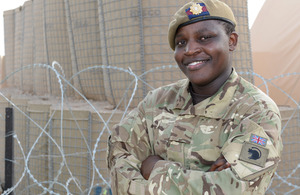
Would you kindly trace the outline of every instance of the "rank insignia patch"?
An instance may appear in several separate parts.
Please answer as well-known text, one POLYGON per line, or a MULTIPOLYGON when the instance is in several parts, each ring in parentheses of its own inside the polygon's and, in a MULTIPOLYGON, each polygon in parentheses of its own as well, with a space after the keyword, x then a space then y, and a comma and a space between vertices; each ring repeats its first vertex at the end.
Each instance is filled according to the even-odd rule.
POLYGON ((195 18, 201 16, 210 15, 204 3, 194 3, 190 8, 186 9, 186 12, 189 18, 190 19, 195 18))
POLYGON ((268 149, 257 145, 249 142, 244 142, 239 158, 239 160, 252 164, 262 167, 264 167, 269 153, 269 151, 268 149))
POLYGON ((267 140, 266 138, 261 137, 254 134, 251 134, 250 141, 252 143, 254 143, 262 146, 266 146, 267 140))

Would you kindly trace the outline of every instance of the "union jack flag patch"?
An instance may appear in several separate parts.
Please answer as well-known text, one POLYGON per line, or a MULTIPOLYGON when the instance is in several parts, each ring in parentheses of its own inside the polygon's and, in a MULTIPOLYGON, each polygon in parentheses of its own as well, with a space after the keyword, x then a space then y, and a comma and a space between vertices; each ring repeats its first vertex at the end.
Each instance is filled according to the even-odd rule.
POLYGON ((255 143, 262 146, 266 146, 267 140, 267 139, 254 134, 252 134, 251 133, 250 142, 255 143))

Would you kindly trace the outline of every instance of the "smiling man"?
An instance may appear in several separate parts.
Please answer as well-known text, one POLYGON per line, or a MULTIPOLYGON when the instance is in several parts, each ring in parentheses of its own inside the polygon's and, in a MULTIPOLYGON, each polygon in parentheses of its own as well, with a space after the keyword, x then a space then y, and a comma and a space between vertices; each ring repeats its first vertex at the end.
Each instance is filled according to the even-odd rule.
POLYGON ((221 1, 215 0, 194 0, 177 11, 169 27, 169 43, 174 52, 174 57, 181 71, 186 75, 187 79, 181 80, 173 84, 159 88, 150 92, 146 97, 120 124, 115 127, 109 140, 108 165, 111 172, 111 186, 114 194, 231 194, 264 194, 277 167, 282 149, 282 143, 280 135, 281 123, 279 111, 275 103, 265 94, 239 76, 232 66, 232 54, 236 47, 238 40, 238 35, 235 31, 236 21, 231 9, 221 1))

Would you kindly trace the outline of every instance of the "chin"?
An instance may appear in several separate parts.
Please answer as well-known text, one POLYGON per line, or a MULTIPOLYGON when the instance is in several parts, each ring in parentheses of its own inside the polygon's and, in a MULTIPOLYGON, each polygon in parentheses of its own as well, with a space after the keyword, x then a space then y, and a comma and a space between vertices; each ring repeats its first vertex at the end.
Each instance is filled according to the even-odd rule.
POLYGON ((192 80, 194 79, 190 80, 192 79, 188 80, 193 84, 199 86, 205 86, 209 84, 210 82, 206 80, 192 80))

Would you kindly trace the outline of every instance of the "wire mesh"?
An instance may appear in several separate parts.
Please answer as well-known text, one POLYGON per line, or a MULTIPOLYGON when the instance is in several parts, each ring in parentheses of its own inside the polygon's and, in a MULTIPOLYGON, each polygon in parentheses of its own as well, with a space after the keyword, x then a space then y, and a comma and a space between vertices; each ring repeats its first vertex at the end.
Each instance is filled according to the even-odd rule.
MULTIPOLYGON (((253 70, 252 62, 251 49, 250 35, 249 28, 248 17, 247 0, 241 0, 243 1, 235 0, 224 0, 224 2, 228 4, 232 9, 236 18, 237 22, 237 25, 236 30, 239 36, 237 48, 233 54, 233 64, 232 64, 237 70, 238 71, 248 71, 253 70)), ((253 75, 243 75, 244 78, 252 83, 254 82, 253 79, 253 75)))
MULTIPOLYGON (((27 150, 27 156, 31 150, 29 158, 31 159, 28 161, 28 167, 31 171, 32 176, 37 182, 47 181, 49 177, 48 176, 49 169, 48 168, 48 138, 45 133, 40 130, 33 122, 26 118, 27 124, 26 134, 28 137, 26 146, 27 150), (36 143, 37 139, 40 141, 36 143)), ((46 132, 48 132, 49 117, 50 111, 50 104, 43 104, 33 101, 28 101, 28 105, 27 112, 29 117, 42 127, 43 127, 46 132)), ((27 189, 28 194, 41 194, 43 191, 33 180, 30 176, 27 175, 27 186, 32 186, 27 189)), ((49 186, 46 184, 42 184, 46 187, 49 186)))
MULTIPOLYGON (((140 75, 146 71, 161 65, 167 65, 174 64, 174 60, 172 56, 172 52, 169 47, 167 41, 167 30, 171 17, 184 1, 143 1, 139 0, 131 1, 113 1, 101 0, 99 5, 101 22, 102 26, 105 30, 105 44, 101 48, 107 48, 107 52, 103 59, 110 65, 125 68, 131 68, 131 70, 140 75)), ((127 95, 123 101, 126 106, 133 88, 127 89, 133 78, 126 74, 117 71, 107 70, 109 73, 105 74, 104 81, 107 94, 107 99, 112 105, 120 102, 125 92, 127 95)), ((161 85, 170 83, 184 77, 177 69, 161 71, 157 74, 147 74, 147 76, 142 76, 141 80, 146 80, 152 86, 157 87, 161 85)), ((144 97, 149 89, 145 84, 141 84, 138 88, 132 106, 136 105, 144 97)))
MULTIPOLYGON (((5 56, 0 56, 0 69, 1 67, 0 72, 0 80, 2 81, 5 77, 5 56)), ((0 83, 0 88, 4 88, 8 86, 7 85, 3 83, 1 85, 0 83)))
MULTIPOLYGON (((97 0, 82 1, 80 0, 65 0, 66 17, 67 19, 69 38, 71 51, 72 63, 72 69, 74 74, 88 67, 102 64, 101 50, 100 33, 99 20, 98 16, 99 16, 97 8, 97 0)), ((74 78, 74 84, 76 88, 83 92, 87 98, 100 101, 105 100, 105 94, 103 80, 103 72, 100 70, 94 70, 89 72, 89 71, 74 78)))
MULTIPOLYGON (((45 27, 46 29, 45 17, 44 0, 34 0, 33 3, 33 38, 34 36, 33 43, 33 62, 37 62, 42 63, 44 64, 48 62, 47 56, 46 53, 46 43, 45 34, 46 36, 45 27)), ((33 78, 32 76, 33 84, 33 94, 40 95, 50 94, 50 89, 48 88, 49 78, 49 72, 47 69, 41 68, 34 68, 33 71, 33 78)), ((27 64, 26 65, 32 64, 32 62, 27 64)))
MULTIPOLYGON (((20 179, 19 187, 17 191, 16 189, 16 194, 21 194, 27 190, 28 190, 27 186, 28 186, 28 180, 26 179, 22 179, 24 173, 25 174, 25 167, 26 160, 25 162, 24 156, 28 151, 28 144, 29 134, 27 134, 28 128, 28 124, 25 116, 20 112, 14 112, 14 125, 13 123, 15 135, 18 135, 18 143, 16 140, 14 143, 14 172, 15 174, 13 176, 14 182, 18 182, 20 179)), ((17 98, 16 96, 12 96, 11 99, 13 101, 15 105, 19 107, 20 110, 26 114, 27 114, 27 105, 28 99, 24 98, 17 98)), ((28 195, 28 191, 26 192, 28 195)))
MULTIPOLYGON (((23 37, 23 27, 24 27, 22 23, 22 7, 18 7, 20 8, 15 9, 15 13, 14 32, 14 63, 13 65, 14 69, 12 70, 16 70, 21 69, 22 65, 21 62, 22 54, 22 50, 23 52, 21 45, 22 47, 23 37)), ((14 86, 19 88, 20 89, 22 88, 23 74, 21 73, 17 74, 15 74, 13 80, 14 78, 14 86)), ((7 65, 7 61, 5 64, 7 65)))
MULTIPOLYGON (((148 84, 141 83, 138 87, 134 98, 130 106, 135 107, 145 96, 149 90, 175 81, 185 77, 178 69, 166 69, 159 72, 144 73, 156 67, 176 64, 173 58, 173 52, 169 47, 167 39, 168 26, 174 13, 187 1, 182 0, 166 1, 124 0, 120 1, 98 0, 81 1, 77 0, 72 1, 68 0, 60 1, 35 0, 26 2, 23 6, 5 13, 5 25, 7 29, 5 33, 7 49, 6 67, 9 67, 6 75, 30 64, 44 63, 48 64, 58 60, 63 66, 63 75, 81 91, 87 98, 100 101, 106 100, 114 106, 121 104, 124 109, 127 105, 134 88, 132 84, 134 78, 129 74, 112 69, 86 71, 82 74, 72 77, 71 76, 91 66, 100 65, 114 66, 132 70, 143 80, 148 84), (13 31, 14 36, 10 36, 13 31), (10 45, 14 45, 13 50, 10 45)), ((14 75, 6 81, 25 91, 39 95, 50 94, 58 97, 60 93, 59 85, 53 72, 42 69, 29 69, 14 75)), ((239 71, 247 71, 252 70, 247 12, 247 0, 225 0, 232 7, 238 22, 237 30, 240 36, 237 50, 234 54, 233 66, 239 71)), ((75 92, 69 88, 66 92, 70 96, 75 92)), ((253 82, 251 75, 245 75, 246 79, 253 82)))
MULTIPOLYGON (((0 84, 6 83, 8 87, 14 87, 38 96, 16 96, 15 93, 6 94, 1 91, 0 114, 4 116, 4 107, 11 106, 15 110, 15 170, 13 191, 17 194, 83 194, 98 193, 98 189, 109 186, 110 179, 106 164, 106 147, 110 129, 121 120, 130 108, 135 106, 152 89, 178 80, 184 77, 177 67, 167 41, 167 28, 172 16, 178 8, 186 2, 182 0, 167 1, 125 0, 120 1, 104 0, 90 0, 86 1, 74 0, 33 0, 16 9, 4 12, 5 36, 5 78, 0 84), (57 60, 60 64, 56 63, 50 64, 57 60)), ((286 107, 282 108, 283 127, 282 136, 284 143, 283 158, 267 194, 299 194, 299 166, 300 162, 299 139, 299 104, 296 103, 296 108, 286 107)), ((246 0, 225 0, 233 9, 238 22, 239 44, 234 56, 233 65, 238 72, 244 72, 243 77, 252 82, 255 75, 252 71, 252 66, 246 0)), ((0 143, 4 144, 4 118, 0 116, 0 143)), ((0 163, 0 184, 4 179, 3 167, 4 163, 0 163)), ((4 150, 0 146, 0 160, 5 163, 4 150)), ((264 80, 269 84, 273 80, 264 80)))
POLYGON ((282 131, 282 137, 284 145, 284 148, 282 152, 282 161, 279 165, 277 172, 269 189, 268 194, 299 194, 300 190, 299 186, 300 180, 299 176, 300 174, 300 142, 299 143, 300 134, 299 130, 300 124, 300 120, 299 109, 293 109, 286 107, 281 109, 282 121, 283 130, 282 131))
MULTIPOLYGON (((38 96, 15 95, 11 96, 6 94, 0 93, 2 97, 0 104, 3 113, 5 107, 10 106, 14 107, 15 115, 14 123, 15 129, 15 145, 14 150, 15 156, 14 163, 15 167, 14 182, 14 187, 13 191, 18 194, 38 194, 53 193, 64 194, 68 193, 77 194, 88 194, 96 192, 99 189, 108 187, 110 180, 106 162, 107 139, 113 126, 121 120, 127 112, 114 109, 105 102, 96 102, 77 100, 73 100, 66 97, 62 100, 45 98, 38 96)), ((288 107, 280 107, 282 119, 282 136, 284 147, 282 154, 282 160, 266 194, 298 194, 300 187, 299 177, 300 157, 299 142, 300 136, 299 131, 300 127, 299 108, 299 103, 296 108, 288 107)), ((150 72, 161 71, 167 67, 158 67, 150 72)), ((4 175, 0 171, 0 180, 3 180, 4 175)), ((4 126, 4 120, 0 120, 0 126, 4 126)), ((250 74, 255 75, 255 73, 243 72, 240 74, 250 74)), ((99 66, 98 69, 108 68, 99 66)), ((4 152, 0 150, 1 157, 4 152)), ((112 70, 117 67, 111 67, 112 70)))
MULTIPOLYGON (((4 23, 5 29, 4 27, 5 41, 5 49, 6 53, 5 58, 5 64, 3 62, 3 64, 5 67, 5 72, 2 72, 3 76, 3 77, 10 74, 10 73, 14 72, 14 35, 15 15, 15 11, 13 10, 8 10, 10 11, 5 11, 3 14, 4 19, 4 23), (9 64, 6 66, 4 65, 6 64, 9 64)), ((14 81, 13 77, 11 78, 5 82, 6 84, 6 86, 10 87, 14 86, 14 81)))
MULTIPOLYGON (((54 0, 48 1, 44 0, 44 9, 45 35, 44 39, 45 39, 46 52, 45 53, 47 57, 47 64, 49 64, 53 61, 59 61, 63 66, 63 70, 62 74, 69 79, 73 75, 72 70, 72 66, 69 41, 68 34, 66 16, 64 2, 60 0, 54 0)), ((47 75, 49 80, 48 87, 51 95, 60 96, 60 91, 59 84, 57 81, 56 75, 51 72, 47 75)), ((74 94, 72 90, 68 90, 68 95, 74 94)), ((42 63, 40 62, 33 62, 36 63, 42 63)))
POLYGON ((90 142, 91 136, 91 131, 88 124, 90 120, 90 113, 83 111, 74 111, 76 110, 68 111, 66 110, 62 113, 60 109, 56 109, 50 111, 55 112, 51 121, 51 136, 54 139, 64 152, 64 156, 61 156, 61 151, 51 142, 49 143, 50 151, 53 152, 49 154, 51 158, 50 161, 51 164, 49 165, 52 169, 51 177, 49 177, 49 181, 53 182, 55 184, 49 186, 50 189, 61 194, 65 194, 65 189, 58 183, 66 184, 70 177, 76 178, 68 184, 71 194, 83 194, 83 189, 87 189, 91 182, 90 171, 91 155, 88 149, 91 148, 90 142), (63 120, 62 122, 61 117, 63 113, 63 120), (66 166, 62 166, 63 162, 66 166))
MULTIPOLYGON (((21 67, 23 67, 32 63, 33 61, 33 51, 34 45, 33 28, 33 17, 34 19, 33 12, 33 2, 31 1, 26 1, 23 6, 22 11, 21 17, 22 19, 21 23, 23 30, 22 34, 21 47, 21 57, 20 59, 21 67)), ((32 93, 33 91, 33 69, 31 68, 25 70, 21 72, 21 90, 26 91, 32 93)))

